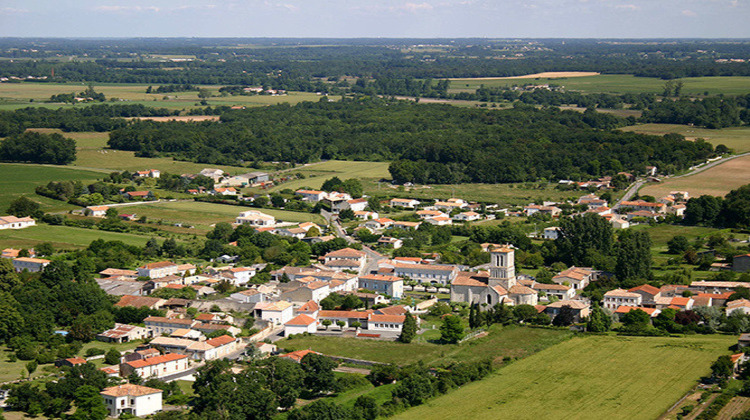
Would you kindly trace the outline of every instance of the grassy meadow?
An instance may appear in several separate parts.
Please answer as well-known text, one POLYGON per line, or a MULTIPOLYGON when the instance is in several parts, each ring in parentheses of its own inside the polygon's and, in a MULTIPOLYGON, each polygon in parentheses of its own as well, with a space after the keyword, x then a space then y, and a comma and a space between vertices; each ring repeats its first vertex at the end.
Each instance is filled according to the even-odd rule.
POLYGON ((315 189, 320 188, 325 181, 335 176, 343 180, 354 178, 364 181, 369 180, 377 180, 383 178, 391 178, 388 169, 389 162, 344 161, 334 160, 325 161, 325 162, 314 163, 286 171, 291 174, 301 173, 306 177, 303 179, 298 179, 274 186, 270 191, 277 191, 287 189, 296 190, 302 188, 308 188, 315 189))
MULTIPOLYGON (((90 104, 77 104, 45 103, 52 95, 64 93, 81 92, 86 88, 86 83, 1 83, 0 88, 0 110, 9 110, 21 108, 28 106, 41 106, 54 108, 80 106, 87 106, 90 104)), ((104 93, 107 99, 116 98, 129 104, 142 104, 147 106, 181 110, 200 107, 200 99, 197 91, 188 92, 156 93, 146 94, 147 84, 95 84, 95 91, 104 93)), ((240 106, 253 107, 284 103, 295 104, 304 101, 316 101, 321 97, 315 93, 299 92, 290 92, 286 95, 278 96, 259 95, 249 96, 220 96, 218 90, 221 86, 206 85, 198 87, 208 89, 214 95, 206 100, 209 106, 240 106)), ((154 89, 160 85, 154 84, 154 89)))
POLYGON ((10 202, 20 196, 25 195, 35 201, 40 203, 44 211, 63 211, 72 209, 77 207, 63 202, 36 195, 34 191, 37 186, 46 184, 51 181, 68 180, 78 180, 91 183, 103 175, 97 172, 56 166, 0 163, 0 214, 5 214, 10 202))
POLYGON ((414 363, 420 361, 432 365, 461 361, 478 361, 489 358, 496 364, 501 363, 504 357, 524 357, 565 340, 571 336, 570 331, 494 325, 489 330, 488 336, 467 341, 461 344, 451 345, 417 341, 407 344, 397 342, 324 336, 313 336, 295 337, 275 343, 280 347, 289 350, 311 349, 324 354, 403 365, 414 363))
POLYGON ((389 183, 364 182, 365 194, 374 195, 388 195, 420 199, 445 198, 455 197, 469 200, 493 203, 498 203, 502 205, 524 205, 532 202, 551 201, 560 201, 570 199, 576 200, 579 196, 584 195, 586 191, 565 191, 554 189, 557 184, 537 183, 491 184, 481 184, 473 183, 449 185, 440 185, 418 186, 407 188, 392 187, 389 183))
MULTIPOLYGON (((493 87, 548 83, 564 86, 567 90, 580 91, 584 93, 610 93, 614 94, 635 93, 662 93, 665 81, 659 78, 637 77, 632 75, 608 74, 579 77, 555 78, 514 79, 502 78, 485 78, 451 79, 449 93, 472 92, 483 85, 487 87, 493 87)), ((707 92, 711 95, 723 94, 732 95, 746 94, 750 89, 750 77, 700 77, 677 79, 683 82, 682 94, 691 95, 702 95, 707 92)))
MULTIPOLYGON (((227 205, 190 201, 181 201, 177 202, 164 202, 160 203, 129 206, 128 210, 140 216, 146 216, 149 221, 161 220, 166 223, 183 223, 195 226, 197 233, 205 232, 214 224, 220 222, 233 222, 240 212, 254 209, 249 207, 227 205)), ((310 222, 325 224, 325 220, 318 214, 295 212, 272 209, 255 209, 276 217, 277 221, 282 221, 295 223, 310 222)))
POLYGON ((719 355, 729 354, 728 347, 736 343, 735 336, 690 336, 675 338, 589 336, 573 338, 505 367, 483 380, 469 384, 401 414, 395 419, 439 419, 452 418, 491 419, 503 418, 524 419, 554 418, 587 419, 617 418, 624 419, 655 419, 693 387, 700 377, 710 372, 709 366, 719 355))
POLYGON ((108 241, 121 241, 129 245, 144 246, 151 236, 128 233, 112 232, 66 226, 56 226, 41 224, 36 226, 16 230, 10 229, 0 230, 0 249, 9 247, 18 248, 29 248, 44 242, 49 242, 59 249, 85 248, 94 240, 101 239, 108 241))
POLYGON ((660 197, 672 191, 688 191, 691 197, 696 197, 702 195, 724 196, 732 190, 750 183, 750 156, 736 158, 689 176, 666 179, 659 183, 651 183, 640 189, 640 195, 651 195, 655 197, 660 197))
POLYGON ((701 138, 715 146, 722 144, 738 153, 741 153, 750 151, 750 127, 731 127, 720 129, 709 129, 684 125, 672 124, 665 124, 647 123, 621 128, 621 130, 653 135, 661 136, 668 133, 677 133, 683 135, 689 140, 693 140, 701 138))

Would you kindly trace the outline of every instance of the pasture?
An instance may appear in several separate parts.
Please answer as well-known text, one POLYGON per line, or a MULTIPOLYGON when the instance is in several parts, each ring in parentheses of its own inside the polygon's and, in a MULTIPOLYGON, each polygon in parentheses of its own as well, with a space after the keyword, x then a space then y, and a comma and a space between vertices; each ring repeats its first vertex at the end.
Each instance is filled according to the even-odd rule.
POLYGON ((494 325, 489 330, 488 336, 467 341, 461 344, 436 344, 431 342, 417 341, 407 344, 397 342, 324 336, 306 336, 294 337, 275 343, 281 348, 292 350, 310 349, 324 354, 403 365, 422 361, 426 364, 433 365, 462 361, 471 362, 492 359, 495 365, 502 363, 504 357, 522 358, 563 341, 571 336, 570 331, 494 325))
POLYGON ((750 183, 750 156, 742 156, 728 161, 692 175, 665 179, 663 182, 650 184, 640 189, 639 194, 644 195, 651 195, 655 197, 659 197, 676 190, 689 192, 692 197, 704 195, 724 196, 732 190, 750 183))
POLYGON ((181 223, 193 225, 199 230, 203 232, 216 223, 223 222, 233 223, 240 212, 251 210, 257 210, 275 217, 277 222, 281 221, 294 223, 313 222, 325 225, 324 219, 318 214, 295 212, 272 209, 257 209, 249 207, 217 204, 191 201, 181 201, 177 202, 163 202, 159 203, 129 206, 128 209, 139 216, 146 216, 149 221, 161 220, 167 223, 181 223))
POLYGON ((287 172, 292 174, 299 173, 303 174, 306 178, 293 180, 276 186, 270 191, 277 191, 287 189, 296 190, 302 188, 310 188, 315 189, 320 188, 326 180, 335 177, 345 180, 352 178, 357 178, 363 181, 371 179, 391 178, 388 169, 389 162, 342 161, 333 160, 322 162, 314 163, 289 170, 287 172))
POLYGON ((575 200, 586 193, 585 191, 563 191, 555 188, 557 184, 541 183, 486 184, 472 183, 462 184, 417 186, 406 188, 394 187, 387 183, 379 183, 375 181, 363 182, 366 194, 377 196, 389 196, 430 200, 434 198, 445 199, 455 197, 468 200, 513 206, 528 204, 532 202, 575 200))
MULTIPOLYGON (((452 79, 448 93, 472 92, 483 85, 487 87, 504 87, 546 83, 564 86, 566 90, 579 91, 586 93, 610 93, 614 94, 635 93, 650 93, 661 94, 665 83, 663 79, 620 74, 605 74, 583 77, 553 78, 527 78, 523 79, 489 78, 452 79)), ((677 79, 683 82, 682 94, 691 95, 704 95, 706 91, 710 95, 717 95, 722 93, 728 95, 737 95, 746 94, 750 89, 750 77, 736 76, 738 77, 700 77, 677 79)))
POLYGON ((37 186, 46 184, 51 181, 70 180, 79 180, 85 182, 92 182, 101 177, 101 173, 96 172, 49 165, 16 164, 0 163, 0 214, 5 214, 10 202, 20 196, 24 195, 39 203, 44 211, 57 211, 73 209, 77 207, 63 202, 36 195, 34 191, 37 186))
POLYGON ((55 226, 43 224, 22 229, 14 230, 10 229, 0 230, 0 249, 9 247, 20 248, 29 248, 44 242, 49 242, 59 249, 85 248, 94 240, 101 239, 108 241, 121 241, 129 245, 144 246, 151 236, 97 230, 65 226, 55 226))
POLYGON ((718 356, 729 353, 728 348, 737 342, 734 336, 712 336, 690 336, 675 338, 599 336, 577 337, 554 346, 501 369, 487 378, 467 385, 396 416, 397 419, 436 419, 455 418, 488 419, 506 418, 521 419, 556 418, 587 419, 617 418, 626 419, 655 419, 693 387, 700 377, 710 372, 709 366, 718 356))
MULTIPOLYGON (((77 104, 45 103, 52 95, 65 93, 80 92, 86 88, 87 84, 83 83, 0 83, 0 110, 10 110, 30 106, 40 106, 58 108, 62 107, 85 106, 92 104, 77 104)), ((145 93, 149 85, 143 84, 95 84, 95 91, 105 94, 108 100, 115 98, 130 104, 140 104, 152 107, 182 110, 200 107, 200 99, 197 91, 164 93, 145 93)), ((214 95, 206 100, 209 106, 237 106, 254 107, 285 103, 295 104, 304 101, 316 101, 321 97, 315 93, 301 92, 290 92, 286 95, 276 96, 264 95, 242 96, 222 96, 217 92, 221 86, 207 85, 198 87, 208 89, 214 95)), ((160 85, 154 84, 154 89, 160 85)))
POLYGON ((677 133, 683 135, 686 139, 691 140, 701 138, 715 146, 722 144, 738 153, 750 151, 750 127, 731 127, 720 129, 709 129, 684 125, 670 124, 660 124, 650 123, 620 128, 624 131, 629 131, 646 134, 662 136, 668 133, 677 133))

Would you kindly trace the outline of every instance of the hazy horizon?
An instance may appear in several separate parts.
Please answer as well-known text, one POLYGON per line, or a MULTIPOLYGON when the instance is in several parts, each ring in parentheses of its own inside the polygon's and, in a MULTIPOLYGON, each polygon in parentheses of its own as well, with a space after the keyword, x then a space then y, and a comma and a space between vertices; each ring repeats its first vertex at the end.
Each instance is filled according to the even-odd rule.
POLYGON ((666 38, 750 38, 750 26, 746 22, 750 14, 750 0, 503 0, 414 0, 410 1, 320 0, 261 0, 210 2, 194 0, 135 0, 131 1, 61 0, 40 0, 31 4, 26 0, 4 0, 0 10, 0 37, 119 38, 145 37, 246 38, 618 38, 643 39, 666 38))

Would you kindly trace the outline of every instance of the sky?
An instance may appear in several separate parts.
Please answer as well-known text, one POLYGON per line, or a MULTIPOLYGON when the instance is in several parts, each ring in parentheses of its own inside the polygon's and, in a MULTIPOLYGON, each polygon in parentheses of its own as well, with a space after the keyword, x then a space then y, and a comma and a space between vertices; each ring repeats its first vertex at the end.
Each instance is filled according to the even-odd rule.
POLYGON ((52 0, 0 0, 0 36, 35 37, 326 37, 341 38, 364 37, 443 37, 450 38, 473 37, 504 38, 746 38, 750 37, 750 0, 406 0, 52 0))

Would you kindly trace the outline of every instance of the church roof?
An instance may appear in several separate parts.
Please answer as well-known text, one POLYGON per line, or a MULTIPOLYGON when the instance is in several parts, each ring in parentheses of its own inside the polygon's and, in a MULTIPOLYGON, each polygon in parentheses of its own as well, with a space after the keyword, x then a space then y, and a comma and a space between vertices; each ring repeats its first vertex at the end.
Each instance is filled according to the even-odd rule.
POLYGON ((488 284, 489 273, 485 272, 480 272, 476 273, 470 272, 459 272, 455 279, 452 281, 451 285, 462 286, 471 286, 486 287, 488 284))
POLYGON ((538 293, 534 290, 528 287, 516 284, 516 285, 511 286, 509 290, 510 294, 524 295, 531 295, 536 294, 538 293))
POLYGON ((506 290, 506 289, 499 285, 495 285, 497 286, 491 287, 500 295, 507 295, 508 293, 506 290))

